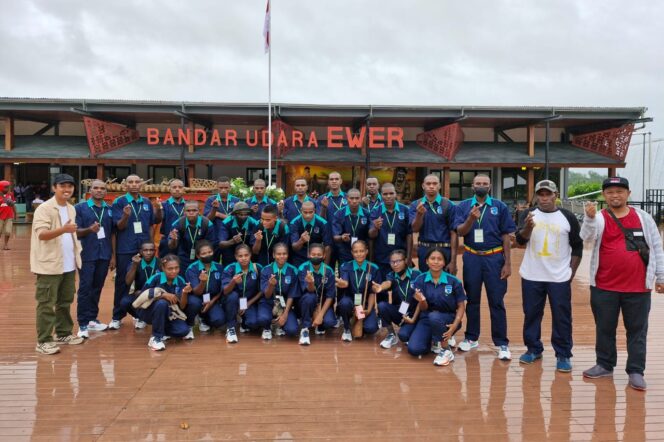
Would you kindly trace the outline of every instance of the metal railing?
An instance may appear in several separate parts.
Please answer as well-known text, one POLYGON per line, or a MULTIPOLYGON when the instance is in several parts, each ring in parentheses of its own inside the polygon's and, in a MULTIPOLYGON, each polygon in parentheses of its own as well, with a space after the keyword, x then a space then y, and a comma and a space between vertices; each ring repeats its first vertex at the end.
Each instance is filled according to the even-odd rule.
MULTIPOLYGON (((650 214, 659 226, 664 220, 664 202, 654 201, 629 201, 628 204, 633 207, 639 208, 650 214)), ((580 200, 564 200, 562 203, 562 207, 574 213, 579 220, 582 220, 584 215, 584 205, 586 201, 580 200)), ((608 204, 604 201, 597 201, 598 209, 606 208, 608 204)))

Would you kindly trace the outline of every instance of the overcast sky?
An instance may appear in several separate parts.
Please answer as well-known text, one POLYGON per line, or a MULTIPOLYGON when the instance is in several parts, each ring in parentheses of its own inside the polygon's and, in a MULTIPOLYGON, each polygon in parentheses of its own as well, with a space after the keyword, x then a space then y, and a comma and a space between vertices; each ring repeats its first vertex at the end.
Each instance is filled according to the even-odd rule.
MULTIPOLYGON (((661 46, 664 41, 664 1, 607 1, 520 1, 272 0, 272 96, 274 102, 336 104, 645 106, 656 121, 649 126, 654 138, 664 137, 664 59, 661 46)), ((267 102, 267 58, 263 50, 262 32, 266 0, 124 0, 102 1, 54 0, 1 0, 0 29, 1 52, 0 95, 14 97, 51 97, 243 102, 267 102)))

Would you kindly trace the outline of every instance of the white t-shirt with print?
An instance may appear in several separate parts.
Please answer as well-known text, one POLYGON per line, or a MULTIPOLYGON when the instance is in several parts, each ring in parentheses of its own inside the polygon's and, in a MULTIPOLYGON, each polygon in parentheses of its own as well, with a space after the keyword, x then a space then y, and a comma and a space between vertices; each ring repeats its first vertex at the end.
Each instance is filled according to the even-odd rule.
POLYGON ((533 281, 554 282, 564 282, 570 280, 572 272, 570 266, 572 249, 569 242, 571 227, 569 222, 559 209, 553 212, 544 212, 536 209, 532 211, 534 218, 535 226, 528 242, 519 272, 522 278, 533 281))

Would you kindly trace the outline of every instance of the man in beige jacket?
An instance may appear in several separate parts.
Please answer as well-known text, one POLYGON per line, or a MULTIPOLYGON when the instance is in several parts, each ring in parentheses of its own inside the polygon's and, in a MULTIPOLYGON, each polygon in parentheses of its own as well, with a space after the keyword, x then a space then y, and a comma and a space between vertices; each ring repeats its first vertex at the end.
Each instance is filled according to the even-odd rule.
POLYGON ((37 339, 36 352, 43 354, 55 354, 60 351, 59 345, 63 344, 73 345, 80 344, 85 340, 72 334, 73 322, 70 312, 70 306, 74 298, 76 268, 81 269, 81 246, 76 236, 75 209, 68 201, 74 193, 75 185, 74 178, 66 174, 55 175, 52 189, 55 195, 35 210, 32 226, 30 257, 31 271, 36 274, 36 298, 37 302, 36 317, 37 339), (53 328, 57 336, 54 341, 53 328))

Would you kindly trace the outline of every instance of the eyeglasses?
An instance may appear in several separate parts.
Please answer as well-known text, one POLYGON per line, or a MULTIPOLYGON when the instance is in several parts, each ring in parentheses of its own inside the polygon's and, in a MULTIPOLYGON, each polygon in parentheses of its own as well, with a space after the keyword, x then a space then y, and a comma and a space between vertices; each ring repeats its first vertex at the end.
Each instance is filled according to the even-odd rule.
POLYGON ((396 260, 392 260, 391 259, 390 264, 395 265, 400 263, 404 261, 404 259, 400 259, 396 260))

